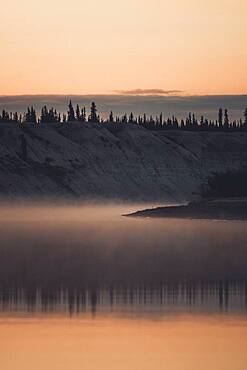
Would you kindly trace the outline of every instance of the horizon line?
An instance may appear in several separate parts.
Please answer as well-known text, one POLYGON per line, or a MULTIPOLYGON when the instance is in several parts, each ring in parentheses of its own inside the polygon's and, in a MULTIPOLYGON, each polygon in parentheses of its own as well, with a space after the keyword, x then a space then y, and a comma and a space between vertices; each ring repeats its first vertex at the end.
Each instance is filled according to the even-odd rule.
POLYGON ((0 98, 17 97, 28 97, 37 96, 35 97, 41 96, 39 97, 46 96, 50 96, 73 97, 79 96, 92 97, 102 96, 117 97, 119 96, 124 97, 156 97, 177 98, 200 97, 217 97, 230 96, 228 97, 235 96, 247 96, 247 92, 245 93, 240 93, 236 94, 232 93, 223 94, 225 93, 203 94, 138 94, 104 93, 70 93, 72 94, 66 93, 57 93, 59 94, 53 93, 37 93, 9 94, 0 94, 0 98))

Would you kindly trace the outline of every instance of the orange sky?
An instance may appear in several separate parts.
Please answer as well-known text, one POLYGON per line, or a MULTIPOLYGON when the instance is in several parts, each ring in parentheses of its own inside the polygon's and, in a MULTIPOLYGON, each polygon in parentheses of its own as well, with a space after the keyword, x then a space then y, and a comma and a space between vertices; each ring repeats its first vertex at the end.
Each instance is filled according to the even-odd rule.
POLYGON ((116 90, 149 89, 182 90, 189 94, 216 94, 247 93, 247 37, 246 24, 247 4, 246 0, 104 0, 44 0, 40 1, 26 0, 11 0, 1 5, 0 39, 0 94, 58 94, 111 93, 116 90))

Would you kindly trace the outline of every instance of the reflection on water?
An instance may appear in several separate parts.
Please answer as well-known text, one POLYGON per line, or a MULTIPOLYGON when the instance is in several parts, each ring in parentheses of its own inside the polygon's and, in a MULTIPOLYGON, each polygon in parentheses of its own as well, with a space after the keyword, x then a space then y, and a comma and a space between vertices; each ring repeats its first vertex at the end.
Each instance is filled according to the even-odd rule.
POLYGON ((6 370, 79 370, 83 369, 98 370, 203 370, 246 370, 247 356, 246 350, 247 340, 247 332, 246 321, 241 317, 234 317, 230 319, 224 316, 217 316, 209 317, 200 315, 158 318, 137 317, 125 318, 112 315, 101 315, 91 318, 86 315, 83 319, 58 317, 36 317, 32 318, 22 317, 0 318, 0 347, 1 369, 6 370))
POLYGON ((246 222, 224 222, 166 219, 132 219, 120 215, 146 206, 83 206, 73 207, 57 206, 40 206, 0 207, 0 347, 1 369, 8 370, 79 370, 83 369, 98 370, 165 370, 242 370, 246 368, 247 322, 247 258, 246 247, 247 233, 246 222))
POLYGON ((50 290, 44 291, 2 291, 0 297, 0 311, 9 313, 13 312, 44 313, 62 313, 72 315, 86 313, 90 311, 94 314, 101 312, 117 312, 156 313, 161 314, 168 313, 201 312, 214 313, 218 312, 229 313, 245 313, 247 309, 247 283, 202 283, 198 284, 186 283, 180 283, 178 284, 165 284, 159 287, 154 286, 151 288, 115 288, 96 290, 73 291, 63 290, 55 292, 50 290))
POLYGON ((75 312, 108 310, 171 311, 206 311, 242 311, 246 309, 247 256, 246 249, 247 231, 246 222, 223 222, 193 220, 161 219, 141 219, 125 218, 120 215, 141 207, 132 205, 98 206, 58 206, 28 206, 12 207, 2 206, 0 210, 0 294, 1 310, 8 311, 24 310, 33 311, 52 311, 75 312))

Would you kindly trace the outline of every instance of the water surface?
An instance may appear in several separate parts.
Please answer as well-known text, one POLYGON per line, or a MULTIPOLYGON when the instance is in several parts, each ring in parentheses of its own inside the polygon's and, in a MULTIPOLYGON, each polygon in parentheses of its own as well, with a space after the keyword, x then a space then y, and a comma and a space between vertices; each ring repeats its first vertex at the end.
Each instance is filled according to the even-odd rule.
POLYGON ((120 215, 151 205, 38 205, 2 205, 0 209, 0 349, 1 364, 4 370, 29 369, 122 369, 158 369, 185 370, 202 369, 243 370, 246 363, 247 325, 247 258, 246 247, 247 233, 246 222, 168 219, 129 219, 120 215))

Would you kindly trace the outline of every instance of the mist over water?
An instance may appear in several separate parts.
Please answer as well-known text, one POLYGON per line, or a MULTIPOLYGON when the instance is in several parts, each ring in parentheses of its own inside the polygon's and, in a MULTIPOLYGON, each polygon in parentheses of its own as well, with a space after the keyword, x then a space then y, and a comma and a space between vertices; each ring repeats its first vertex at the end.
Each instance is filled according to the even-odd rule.
POLYGON ((5 204, 0 207, 0 356, 4 370, 32 370, 103 369, 164 370, 209 370, 240 370, 245 369, 247 337, 246 323, 247 299, 247 262, 246 247, 247 233, 246 222, 168 219, 128 218, 120 215, 151 206, 142 204, 66 205, 22 204, 18 206, 5 204))
POLYGON ((129 310, 142 311, 177 312, 200 311, 217 312, 222 310, 232 312, 245 312, 247 300, 247 266, 246 245, 247 235, 246 222, 230 221, 212 221, 169 219, 143 219, 127 218, 122 215, 151 205, 111 205, 84 205, 72 206, 56 205, 2 206, 0 214, 0 298, 2 311, 63 311, 67 313, 89 311, 95 312, 109 310, 124 311, 129 310))

